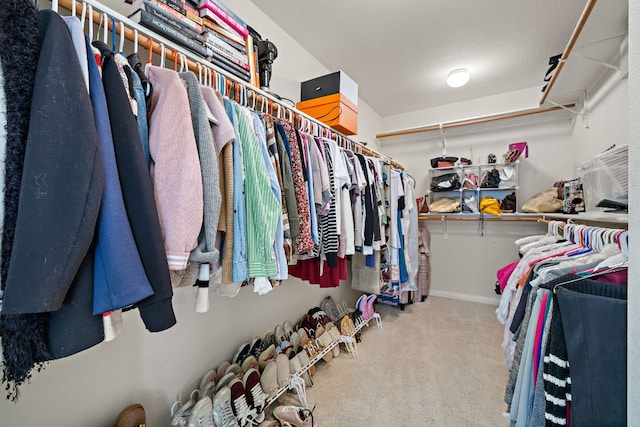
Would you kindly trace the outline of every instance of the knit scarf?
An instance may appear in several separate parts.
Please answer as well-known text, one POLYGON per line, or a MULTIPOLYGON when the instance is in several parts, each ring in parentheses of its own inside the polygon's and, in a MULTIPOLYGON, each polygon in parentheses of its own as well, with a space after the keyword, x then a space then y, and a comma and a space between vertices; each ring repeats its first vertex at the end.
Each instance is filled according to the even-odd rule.
MULTIPOLYGON (((14 239, 27 136, 34 79, 39 55, 38 14, 33 2, 29 0, 17 0, 5 3, 0 9, 0 46, 6 46, 0 52, 4 77, 4 89, 7 107, 7 128, 4 207, 5 211, 1 252, 0 276, 3 289, 7 278, 10 257, 14 239)), ((42 369, 44 362, 50 358, 47 348, 47 334, 48 314, 20 314, 18 315, 0 315, 0 333, 4 360, 2 380, 9 398, 13 400, 17 399, 20 385, 29 380, 33 368, 42 369)))

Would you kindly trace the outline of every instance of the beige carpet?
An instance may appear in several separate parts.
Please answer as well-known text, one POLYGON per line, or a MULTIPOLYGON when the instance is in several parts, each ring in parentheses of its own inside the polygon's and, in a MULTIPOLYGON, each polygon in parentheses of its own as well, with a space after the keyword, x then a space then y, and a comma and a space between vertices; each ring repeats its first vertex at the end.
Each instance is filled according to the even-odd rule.
POLYGON ((406 306, 405 311, 380 303, 375 307, 382 317, 383 331, 378 331, 374 322, 364 330, 362 343, 358 344, 359 360, 352 359, 344 353, 330 363, 319 362, 314 386, 307 389, 307 397, 310 408, 317 404, 315 411, 319 427, 458 426, 505 426, 506 422, 502 415, 506 407, 502 400, 508 375, 501 356, 502 327, 496 320, 493 306, 430 296, 425 302, 406 306))

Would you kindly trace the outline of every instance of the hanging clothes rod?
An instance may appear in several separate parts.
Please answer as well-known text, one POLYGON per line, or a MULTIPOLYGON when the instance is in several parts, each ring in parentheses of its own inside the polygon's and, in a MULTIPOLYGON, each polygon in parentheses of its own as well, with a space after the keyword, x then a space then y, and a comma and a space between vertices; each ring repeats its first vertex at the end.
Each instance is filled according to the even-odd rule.
POLYGON ((239 80, 234 76, 202 58, 196 56, 187 50, 131 20, 99 2, 95 0, 52 0, 52 8, 57 11, 58 5, 81 17, 84 3, 93 7, 92 18, 94 23, 99 23, 105 13, 108 17, 107 26, 109 33, 113 31, 114 20, 116 28, 115 32, 119 38, 124 26, 124 37, 128 40, 173 62, 176 68, 184 61, 187 68, 200 76, 205 72, 205 80, 209 76, 209 83, 222 79, 222 83, 218 89, 224 88, 225 94, 233 93, 235 100, 239 102, 244 98, 244 105, 259 106, 270 113, 279 117, 286 117, 301 129, 306 128, 310 133, 313 128, 322 129, 322 135, 335 140, 344 148, 348 148, 355 152, 382 159, 386 163, 399 170, 404 170, 403 166, 394 161, 389 157, 368 148, 363 144, 352 140, 343 134, 332 129, 322 122, 288 105, 274 96, 246 82, 239 80))
POLYGON ((568 104, 563 106, 558 106, 543 108, 537 108, 517 111, 495 115, 491 115, 474 118, 455 121, 425 126, 400 130, 378 134, 375 137, 379 139, 424 132, 435 131, 471 125, 491 122, 550 112, 565 109, 571 109, 575 107, 575 104, 568 104))
POLYGON ((566 61, 569 57, 586 23, 597 1, 598 0, 588 0, 586 5, 570 38, 568 43, 550 80, 547 85, 539 102, 539 105, 544 104, 560 73, 566 61))
POLYGON ((418 218, 419 220, 434 221, 480 221, 503 222, 538 222, 540 218, 530 217, 463 217, 456 216, 436 215, 430 214, 424 215, 420 214, 418 218))

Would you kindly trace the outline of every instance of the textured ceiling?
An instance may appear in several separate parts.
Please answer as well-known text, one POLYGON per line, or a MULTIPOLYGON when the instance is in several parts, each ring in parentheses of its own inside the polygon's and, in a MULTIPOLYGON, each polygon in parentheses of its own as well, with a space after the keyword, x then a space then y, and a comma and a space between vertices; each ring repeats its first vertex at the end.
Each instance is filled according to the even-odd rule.
POLYGON ((512 91, 542 86, 550 57, 563 51, 585 5, 587 0, 510 0, 463 1, 459 0, 397 0, 393 1, 357 0, 251 0, 331 71, 343 70, 359 84, 360 97, 382 117, 512 91), (445 82, 448 72, 457 68, 468 68, 471 72, 470 82, 462 88, 449 88, 445 82))

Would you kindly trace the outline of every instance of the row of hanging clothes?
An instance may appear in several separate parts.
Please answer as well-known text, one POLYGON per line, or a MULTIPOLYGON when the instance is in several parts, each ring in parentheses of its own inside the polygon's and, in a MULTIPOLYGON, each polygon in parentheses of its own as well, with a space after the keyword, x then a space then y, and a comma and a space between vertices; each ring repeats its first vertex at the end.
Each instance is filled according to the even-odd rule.
POLYGON ((13 47, 0 53, 1 68, 0 125, 4 159, 3 190, 0 337, 2 341, 3 377, 10 398, 17 399, 18 387, 49 360, 66 357, 116 337, 122 328, 121 311, 136 308, 149 332, 165 331, 176 323, 172 305, 173 288, 196 285, 195 311, 208 311, 208 289, 234 297, 242 285, 252 285, 255 292, 265 294, 290 274, 321 286, 337 286, 347 277, 346 257, 360 253, 368 266, 371 256, 384 245, 384 168, 390 163, 364 154, 356 146, 301 117, 274 105, 219 75, 199 68, 199 76, 187 70, 184 54, 171 70, 151 63, 152 48, 146 65, 140 60, 136 44, 130 56, 116 48, 115 30, 109 47, 107 37, 94 41, 92 21, 86 36, 84 6, 81 20, 73 16, 63 18, 52 10, 38 11, 29 0, 19 0, 0 7, 0 40, 13 47))
POLYGON ((515 241, 521 259, 498 270, 498 281, 503 292, 496 314, 499 322, 504 324, 503 356, 510 373, 505 395, 510 425, 519 427, 550 426, 613 426, 626 425, 626 344, 628 241, 628 231, 550 221, 547 234, 523 238, 515 241))

